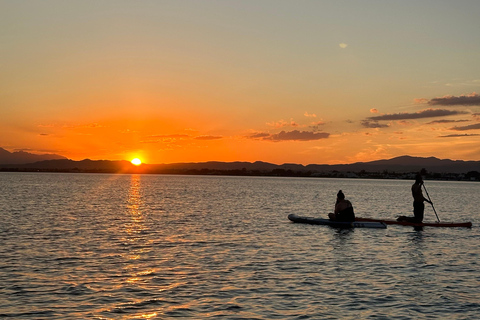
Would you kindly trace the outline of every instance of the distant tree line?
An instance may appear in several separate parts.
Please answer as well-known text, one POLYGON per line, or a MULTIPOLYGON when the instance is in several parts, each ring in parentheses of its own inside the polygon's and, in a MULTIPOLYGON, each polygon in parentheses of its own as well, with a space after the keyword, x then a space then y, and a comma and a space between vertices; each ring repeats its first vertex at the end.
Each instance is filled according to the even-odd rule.
MULTIPOLYGON (((110 169, 94 169, 96 168, 82 169, 77 167, 68 169, 57 169, 7 168, 1 167, 0 172, 47 172, 70 173, 123 173, 132 174, 136 173, 155 174, 203 175, 218 175, 241 176, 264 176, 287 177, 336 178, 386 179, 414 179, 417 172, 397 172, 385 170, 378 172, 370 172, 363 170, 357 172, 351 171, 337 171, 337 170, 321 172, 313 171, 306 171, 278 168, 271 170, 247 170, 247 168, 222 170, 218 169, 168 169, 143 171, 139 168, 135 168, 121 171, 110 169)), ((425 179, 430 180, 474 181, 480 181, 480 173, 477 171, 470 171, 466 173, 444 173, 432 172, 422 169, 420 172, 425 179)))

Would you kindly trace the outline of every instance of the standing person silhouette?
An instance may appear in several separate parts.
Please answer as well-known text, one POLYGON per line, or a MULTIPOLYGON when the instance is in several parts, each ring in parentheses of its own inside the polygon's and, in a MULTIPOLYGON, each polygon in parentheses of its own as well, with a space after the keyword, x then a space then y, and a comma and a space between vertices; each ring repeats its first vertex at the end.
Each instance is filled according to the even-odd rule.
POLYGON ((396 221, 404 221, 418 223, 422 223, 424 216, 424 201, 425 201, 433 205, 433 204, 430 200, 425 198, 422 191, 423 179, 421 174, 417 174, 415 181, 411 188, 412 194, 414 200, 413 205, 413 209, 414 217, 410 217, 400 216, 396 221))

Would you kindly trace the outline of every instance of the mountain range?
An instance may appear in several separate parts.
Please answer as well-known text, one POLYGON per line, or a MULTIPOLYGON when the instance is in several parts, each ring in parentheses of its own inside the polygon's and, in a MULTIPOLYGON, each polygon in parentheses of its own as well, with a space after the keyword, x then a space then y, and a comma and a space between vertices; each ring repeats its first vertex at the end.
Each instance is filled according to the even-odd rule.
POLYGON ((260 161, 252 162, 219 162, 215 161, 194 163, 146 164, 136 167, 128 161, 94 160, 87 159, 79 161, 71 160, 59 155, 51 154, 37 155, 22 151, 11 153, 0 147, 0 171, 50 171, 73 172, 132 172, 155 173, 200 174, 267 174, 271 173, 281 175, 318 175, 329 172, 339 172, 343 173, 350 172, 369 172, 412 173, 425 169, 432 173, 440 173, 465 174, 469 172, 480 172, 480 161, 471 161, 440 159, 433 157, 423 157, 401 156, 390 159, 334 165, 318 164, 303 165, 299 164, 283 164, 279 165, 260 161))
POLYGON ((23 164, 32 163, 40 161, 58 159, 68 159, 65 157, 60 155, 54 154, 43 154, 39 155, 30 153, 23 151, 10 152, 0 147, 0 165, 5 164, 23 164))

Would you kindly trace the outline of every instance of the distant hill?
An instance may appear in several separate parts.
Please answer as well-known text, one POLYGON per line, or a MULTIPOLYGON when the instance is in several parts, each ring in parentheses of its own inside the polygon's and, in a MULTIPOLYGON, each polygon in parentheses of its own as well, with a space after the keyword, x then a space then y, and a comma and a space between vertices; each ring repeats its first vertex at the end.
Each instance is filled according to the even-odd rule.
POLYGON ((424 158, 424 157, 401 156, 386 160, 380 160, 368 162, 359 162, 351 164, 339 165, 331 165, 327 167, 323 166, 313 165, 306 166, 313 170, 324 170, 328 167, 330 170, 358 172, 363 170, 369 172, 381 172, 385 171, 401 173, 414 172, 418 172, 424 168, 429 172, 444 173, 466 173, 472 171, 480 171, 480 161, 469 161, 442 159, 431 157, 424 158))
POLYGON ((10 152, 0 147, 0 164, 25 164, 32 163, 40 161, 58 159, 68 159, 65 157, 60 155, 54 154, 34 154, 22 151, 10 152))
POLYGON ((124 172, 129 171, 135 167, 128 161, 95 160, 85 159, 80 161, 76 161, 68 159, 62 159, 58 160, 47 160, 34 163, 22 165, 17 167, 23 168, 27 168, 51 171, 84 172, 124 172))
POLYGON ((367 162, 359 162, 350 164, 328 165, 310 164, 305 166, 300 164, 285 164, 279 165, 258 161, 253 163, 247 162, 214 162, 192 163, 182 163, 155 165, 151 165, 150 169, 157 171, 196 170, 236 170, 259 171, 286 170, 305 172, 330 172, 334 171, 343 172, 361 172, 362 170, 368 172, 382 172, 386 171, 390 172, 403 173, 418 172, 424 168, 428 171, 442 173, 466 173, 470 171, 480 171, 480 161, 443 160, 433 157, 424 158, 420 157, 401 156, 392 159, 367 162))
POLYGON ((428 173, 434 173, 443 175, 450 174, 465 174, 473 172, 480 172, 480 161, 468 161, 441 159, 433 157, 424 158, 420 157, 402 156, 391 159, 335 165, 324 165, 312 164, 308 165, 294 164, 286 164, 278 165, 260 161, 254 162, 215 162, 159 164, 143 164, 137 167, 126 161, 92 160, 87 159, 80 161, 76 161, 65 159, 46 160, 32 163, 0 165, 0 171, 49 171, 72 172, 134 172, 164 174, 217 174, 240 175, 269 175, 292 176, 333 176, 340 177, 347 173, 354 173, 360 177, 378 177, 378 175, 368 173, 382 173, 383 176, 416 173, 425 168, 428 173))

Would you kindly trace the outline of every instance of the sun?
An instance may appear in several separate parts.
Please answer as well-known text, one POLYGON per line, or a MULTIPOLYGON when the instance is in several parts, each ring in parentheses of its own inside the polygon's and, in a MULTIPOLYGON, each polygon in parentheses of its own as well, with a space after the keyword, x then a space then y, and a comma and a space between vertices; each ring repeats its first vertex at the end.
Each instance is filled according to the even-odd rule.
POLYGON ((142 164, 142 162, 139 158, 135 158, 131 160, 131 163, 134 165, 138 166, 142 164))

